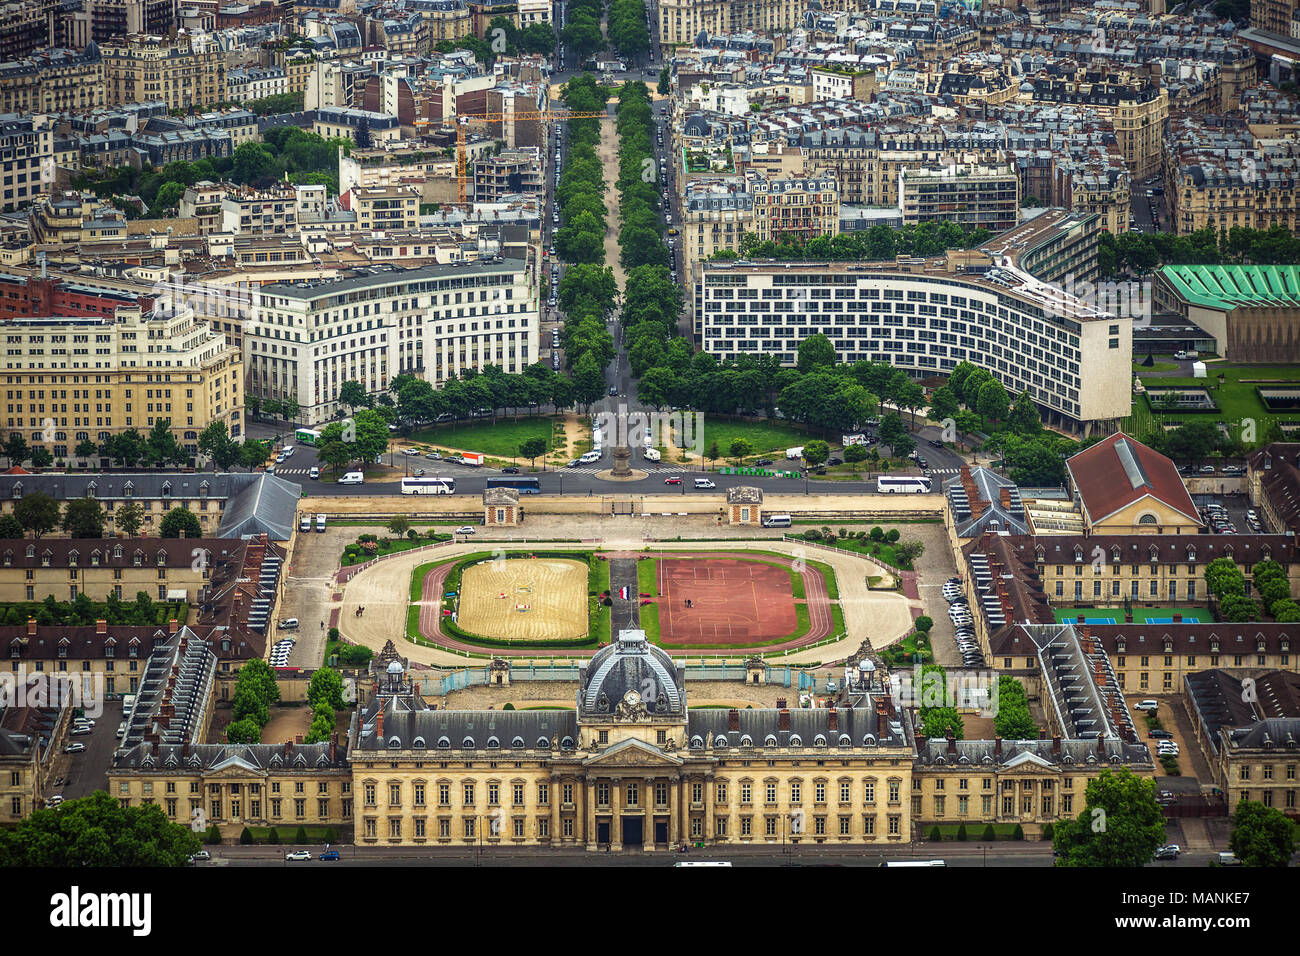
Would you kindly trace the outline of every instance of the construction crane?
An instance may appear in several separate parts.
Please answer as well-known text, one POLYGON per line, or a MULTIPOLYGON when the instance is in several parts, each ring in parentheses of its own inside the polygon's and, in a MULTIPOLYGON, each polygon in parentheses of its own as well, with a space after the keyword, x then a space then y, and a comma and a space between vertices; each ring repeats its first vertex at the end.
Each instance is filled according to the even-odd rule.
POLYGON ((541 120, 550 121, 582 119, 615 119, 606 112, 577 112, 565 110, 544 110, 505 113, 499 112, 458 115, 456 125, 457 153, 458 201, 462 204, 467 202, 466 188, 467 178, 466 130, 471 120, 489 122, 541 120))

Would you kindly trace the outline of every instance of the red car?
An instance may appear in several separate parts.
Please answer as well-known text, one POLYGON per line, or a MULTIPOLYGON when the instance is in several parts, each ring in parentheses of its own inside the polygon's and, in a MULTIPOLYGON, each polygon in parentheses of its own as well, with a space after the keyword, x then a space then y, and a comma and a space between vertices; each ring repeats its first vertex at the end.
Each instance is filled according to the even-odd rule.
POLYGON ((682 481, 681 477, 677 476, 673 476, 665 479, 665 485, 680 485, 682 481))

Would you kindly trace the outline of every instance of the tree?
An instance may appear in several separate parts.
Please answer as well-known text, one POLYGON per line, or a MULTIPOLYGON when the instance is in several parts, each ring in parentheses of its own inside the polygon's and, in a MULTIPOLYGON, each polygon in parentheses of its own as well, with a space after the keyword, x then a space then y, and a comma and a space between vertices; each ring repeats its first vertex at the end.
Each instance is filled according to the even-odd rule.
POLYGON ((338 396, 338 404, 348 406, 350 413, 354 413, 356 409, 370 404, 369 396, 360 382, 353 380, 348 380, 341 385, 338 396))
POLYGON ((50 467, 54 463, 54 458, 50 451, 42 445, 37 445, 32 449, 31 456, 31 460, 32 464, 35 469, 42 469, 50 467))
POLYGON ((518 447, 518 453, 521 458, 527 458, 530 462, 530 466, 535 466, 535 459, 545 454, 547 450, 547 443, 546 439, 539 437, 524 440, 518 447))
POLYGON ((261 743, 261 725, 254 719, 250 717, 244 717, 229 724, 226 729, 226 738, 228 743, 261 743))
POLYGON ((129 537, 133 537, 138 533, 143 522, 143 509, 139 504, 132 502, 120 506, 115 510, 114 519, 117 528, 129 537))
POLYGON ((809 467, 814 467, 825 462, 829 456, 829 446, 824 440, 815 439, 805 443, 803 454, 804 459, 809 467))
POLYGON ((246 439, 240 447, 240 463, 251 470, 264 464, 269 456, 270 449, 266 441, 246 439))
POLYGON ((900 543, 895 546, 894 551, 895 555, 904 567, 909 566, 924 553, 924 544, 919 541, 906 541, 900 543))
POLYGON ((160 804, 147 804, 124 807, 103 789, 83 798, 66 801, 53 810, 36 810, 12 829, 0 830, 0 867, 55 867, 80 869, 91 867, 177 867, 186 865, 189 857, 201 848, 198 837, 186 826, 168 821, 160 804))
POLYGON ((64 531, 74 538, 102 538, 106 519, 103 507, 93 498, 83 498, 67 502, 63 517, 62 526, 64 531))
POLYGON ((198 449, 211 459, 216 469, 220 471, 227 471, 241 459, 241 446, 232 439, 224 422, 214 420, 199 434, 198 449))
POLYGON ((59 503, 52 497, 42 492, 27 493, 14 504, 13 514, 27 532, 31 532, 33 537, 37 539, 59 527, 61 514, 59 503))
POLYGON ((307 845, 309 841, 305 827, 299 826, 295 834, 294 841, 296 845, 307 845))
POLYGON ((234 152, 233 159, 232 180, 242 184, 259 184, 277 177, 280 167, 275 156, 263 143, 247 142, 238 147, 234 152))
POLYGON ((272 827, 268 834, 266 842, 271 845, 280 845, 280 839, 277 828, 272 827))
POLYGON ((28 459, 30 451, 27 441, 20 432, 10 432, 6 437, 3 448, 4 454, 11 468, 18 466, 28 459))
POLYGON ((980 386, 978 394, 976 410, 984 420, 991 420, 1000 422, 1006 419, 1009 409, 1009 398, 1005 389, 1000 382, 991 379, 980 386))
POLYGON ((666 64, 661 70, 658 78, 657 91, 659 95, 667 95, 670 91, 670 76, 668 68, 666 64))
POLYGON ((0 539, 18 539, 25 537, 25 530, 22 525, 14 515, 6 513, 0 516, 0 539))
POLYGON ((390 532, 399 537, 404 536, 410 527, 410 520, 404 515, 395 515, 388 523, 387 527, 390 532))
POLYGON ((251 845, 254 843, 252 834, 248 827, 244 827, 239 837, 239 845, 251 845))
POLYGON ((180 505, 169 510, 160 523, 159 534, 160 538, 201 538, 203 534, 199 520, 192 512, 180 505))
POLYGON ((327 668, 321 668, 314 673, 309 684, 307 698, 314 708, 323 702, 335 710, 343 709, 344 704, 342 679, 337 671, 327 668))
POLYGON ((858 463, 866 460, 869 456, 869 450, 864 445, 851 445, 844 449, 843 457, 846 462, 851 463, 858 463))
POLYGON ((1039 412, 1027 391, 1022 391, 1017 397, 1010 414, 1009 425, 1018 434, 1027 436, 1039 433, 1042 427, 1039 412))
POLYGON ((828 369, 834 366, 836 361, 836 354, 834 346, 830 339, 824 334, 818 333, 803 339, 798 346, 797 365, 798 370, 805 373, 821 368, 828 369))
POLYGON ((901 417, 895 414, 887 416, 882 420, 878 433, 880 443, 889 446, 894 456, 899 457, 905 456, 915 448, 915 441, 911 438, 903 424, 901 417))
POLYGON ((1296 825, 1280 811, 1252 800, 1240 800, 1233 814, 1233 830, 1229 840, 1229 846, 1234 854, 1245 866, 1282 868, 1288 866, 1296 845, 1296 825))
POLYGON ((169 464, 180 464, 188 460, 188 456, 181 447, 171 429, 171 419, 161 419, 154 424, 145 443, 145 456, 148 462, 156 466, 163 466, 169 464))
POLYGON ((928 634, 932 628, 934 623, 933 619, 927 616, 923 615, 916 618, 913 624, 916 630, 924 634, 928 634))
POLYGON ((1165 832, 1164 817, 1156 800, 1155 781, 1135 776, 1127 767, 1115 772, 1106 767, 1087 785, 1085 807, 1075 820, 1063 819, 1054 825, 1053 843, 1057 854, 1056 865, 1066 867, 1140 867, 1151 861, 1155 851, 1163 842, 1165 832))
POLYGON ((1223 557, 1212 560, 1205 568, 1203 573, 1209 592, 1221 600, 1229 595, 1244 595, 1245 578, 1232 558, 1223 557))
POLYGON ((97 456, 99 451, 99 445, 92 440, 87 439, 78 443, 75 449, 75 453, 79 458, 86 459, 92 458, 97 456))
POLYGON ((958 410, 958 400, 952 388, 946 385, 935 390, 930 397, 929 406, 931 419, 941 422, 955 416, 958 410))
POLYGON ((732 440, 728 448, 730 456, 734 459, 742 459, 753 454, 753 446, 747 439, 738 437, 732 440))

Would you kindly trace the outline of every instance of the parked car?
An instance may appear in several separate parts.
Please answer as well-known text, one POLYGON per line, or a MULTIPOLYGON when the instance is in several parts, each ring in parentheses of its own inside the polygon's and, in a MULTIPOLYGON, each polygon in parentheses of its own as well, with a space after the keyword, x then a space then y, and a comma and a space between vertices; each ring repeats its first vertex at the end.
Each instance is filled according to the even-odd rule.
POLYGON ((843 460, 838 457, 830 457, 827 461, 827 465, 834 466, 843 464, 843 460))
POLYGON ((84 736, 92 733, 93 728, 86 726, 74 727, 70 732, 70 736, 84 736))
POLYGON ((467 535, 471 535, 476 534, 476 529, 472 526, 467 525, 458 527, 455 531, 456 534, 467 535))
POLYGON ((519 474, 519 467, 509 466, 501 469, 502 474, 519 474))
POLYGON ((759 466, 768 466, 774 463, 772 459, 764 458, 759 458, 755 464, 759 466))
POLYGON ((295 850, 287 853, 285 857, 285 861, 307 861, 311 860, 311 853, 306 850, 295 850))
POLYGON ((443 456, 439 453, 435 451, 424 454, 426 459, 435 461, 442 460, 443 456))
POLYGON ((1143 699, 1133 706, 1135 710, 1153 712, 1157 710, 1159 705, 1157 700, 1151 699, 1143 699))
POLYGON ((1199 470, 1201 474, 1215 474, 1215 469, 1213 465, 1207 465, 1209 464, 1201 466, 1199 470))
POLYGON ((340 860, 340 856, 338 850, 326 850, 319 855, 319 860, 324 861, 336 861, 340 860))
POLYGON ((682 480, 680 476, 670 476, 664 480, 665 485, 678 485, 682 484, 682 480))
POLYGON ((86 750, 85 744, 80 742, 74 742, 64 747, 64 753, 67 754, 80 753, 86 750))
POLYGON ((1218 852, 1218 863, 1222 866, 1239 866, 1243 865, 1241 860, 1238 859, 1233 852, 1218 852))
POLYGON ((1150 739, 1165 740, 1169 740, 1173 739, 1173 734, 1169 731, 1161 729, 1150 730, 1148 736, 1150 739))
POLYGON ((1155 859, 1158 860, 1178 859, 1181 849, 1177 844, 1170 844, 1160 847, 1155 854, 1155 859))
POLYGON ((211 854, 205 849, 204 849, 197 852, 189 857, 189 862, 192 863, 211 860, 211 854))

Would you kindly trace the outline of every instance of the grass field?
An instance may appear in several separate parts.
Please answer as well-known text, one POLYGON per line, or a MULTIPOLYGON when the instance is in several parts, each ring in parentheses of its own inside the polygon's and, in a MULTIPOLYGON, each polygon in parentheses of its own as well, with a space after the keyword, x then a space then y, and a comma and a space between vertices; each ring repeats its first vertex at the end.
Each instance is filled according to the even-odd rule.
MULTIPOLYGON (((1135 623, 1158 622, 1162 620, 1167 623, 1174 613, 1181 614, 1183 621, 1213 622, 1213 617, 1207 608, 1198 607, 1157 608, 1133 607, 1132 612, 1135 623)), ((1058 622, 1075 622, 1081 614, 1087 620, 1111 619, 1117 623, 1123 623, 1125 614, 1123 607, 1107 608, 1071 608, 1055 607, 1053 612, 1058 622)))
POLYGON ((815 436, 793 426, 761 422, 727 421, 705 417, 703 449, 706 453, 716 440, 719 448, 720 460, 730 458, 730 445, 734 439, 743 438, 751 444, 755 456, 773 457, 771 453, 780 451, 780 461, 784 461, 784 451, 788 448, 802 445, 815 436))
POLYGON ((657 572, 658 562, 654 559, 638 560, 637 566, 638 593, 657 596, 657 572))
POLYGON ((1290 422, 1300 417, 1294 414, 1276 414, 1268 411, 1261 403, 1255 391, 1257 380, 1277 380, 1288 383, 1300 383, 1300 366, 1232 366, 1220 364, 1208 364, 1206 379, 1160 377, 1142 381, 1145 387, 1199 387, 1207 389, 1220 408, 1220 412, 1190 413, 1165 413, 1153 408, 1146 395, 1134 396, 1133 413, 1124 426, 1132 434, 1141 434, 1157 423, 1177 425, 1200 421, 1236 423, 1246 419, 1255 419, 1258 436, 1262 436, 1265 423, 1272 418, 1290 422), (1225 378, 1223 384, 1218 383, 1220 374, 1225 378))
POLYGON ((411 441, 475 452, 505 458, 517 458, 519 445, 526 440, 536 438, 546 440, 548 449, 552 447, 553 427, 551 417, 522 417, 518 420, 499 420, 495 425, 489 420, 480 420, 427 429, 408 436, 411 441))

